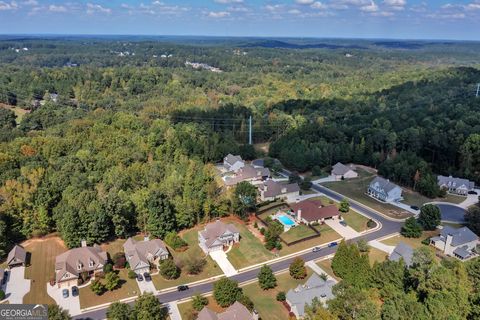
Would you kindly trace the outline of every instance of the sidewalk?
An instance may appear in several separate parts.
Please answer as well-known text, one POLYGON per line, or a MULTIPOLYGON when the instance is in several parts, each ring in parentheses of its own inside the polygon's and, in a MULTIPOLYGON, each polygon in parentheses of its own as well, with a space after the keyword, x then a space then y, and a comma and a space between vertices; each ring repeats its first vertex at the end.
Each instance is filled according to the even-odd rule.
POLYGON ((171 302, 167 305, 169 305, 169 314, 170 320, 182 320, 182 318, 180 312, 178 308, 177 301, 173 301, 175 302, 171 302))
POLYGON ((309 267, 313 270, 313 271, 319 275, 325 274, 326 276, 327 274, 328 279, 337 282, 337 280, 332 277, 321 268, 313 261, 309 261, 304 264, 309 267))

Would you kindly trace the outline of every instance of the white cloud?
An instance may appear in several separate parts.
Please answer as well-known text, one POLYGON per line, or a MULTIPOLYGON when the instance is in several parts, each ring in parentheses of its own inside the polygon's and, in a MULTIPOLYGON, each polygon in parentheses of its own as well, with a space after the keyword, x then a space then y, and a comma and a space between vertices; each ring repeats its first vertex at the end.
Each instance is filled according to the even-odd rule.
POLYGON ((242 3, 245 1, 241 0, 214 0, 214 2, 221 4, 237 4, 242 3))
POLYGON ((405 1, 407 0, 384 0, 383 3, 389 6, 393 6, 396 7, 401 6, 405 6, 407 2, 405 1))
POLYGON ((91 14, 100 13, 109 14, 113 11, 109 8, 106 8, 98 4, 87 3, 87 14, 91 14))
POLYGON ((275 5, 266 5, 265 8, 267 11, 274 12, 281 10, 284 6, 285 5, 277 4, 275 5))
POLYGON ((164 5, 166 4, 160 1, 153 1, 152 4, 155 5, 164 5))
POLYGON ((49 4, 48 11, 53 12, 67 12, 67 8, 64 6, 59 5, 55 5, 51 4, 50 6, 49 4))
POLYGON ((370 4, 369 5, 365 5, 361 7, 360 8, 361 11, 373 13, 371 12, 377 12, 379 9, 377 4, 372 0, 370 4))
POLYGON ((300 5, 311 5, 316 1, 312 0, 295 0, 295 4, 296 3, 300 5))
POLYGON ((478 1, 475 1, 466 5, 465 8, 465 10, 470 11, 480 10, 480 0, 476 0, 478 1))
POLYGON ((0 1, 0 11, 15 10, 18 8, 18 4, 14 1, 9 2, 0 1))
POLYGON ((315 2, 310 6, 314 9, 322 9, 320 10, 326 9, 329 7, 321 2, 317 1, 315 2))
POLYGON ((251 10, 245 7, 239 6, 231 6, 226 9, 230 12, 248 12, 251 10))
POLYGON ((300 10, 296 9, 292 9, 288 11, 289 14, 298 15, 300 15, 302 12, 300 10))
POLYGON ((374 16, 381 17, 389 17, 394 16, 394 13, 393 12, 385 11, 381 11, 377 12, 374 12, 370 13, 374 16))
POLYGON ((216 11, 211 11, 208 13, 208 17, 213 18, 225 18, 230 16, 230 12, 224 11, 220 11, 214 12, 216 11))

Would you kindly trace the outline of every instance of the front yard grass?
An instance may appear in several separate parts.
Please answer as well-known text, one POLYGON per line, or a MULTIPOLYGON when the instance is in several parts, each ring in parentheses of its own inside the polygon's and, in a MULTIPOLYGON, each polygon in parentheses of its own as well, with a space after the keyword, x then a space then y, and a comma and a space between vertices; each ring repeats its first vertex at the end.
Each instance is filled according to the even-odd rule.
POLYGON ((240 233, 240 242, 233 247, 227 254, 228 259, 235 268, 238 269, 273 259, 275 255, 269 251, 265 248, 263 243, 249 231, 243 223, 236 220, 226 221, 226 223, 230 222, 234 224, 238 229, 240 233))
POLYGON ((121 282, 121 286, 113 291, 107 291, 101 295, 97 295, 91 290, 90 286, 80 288, 79 292, 80 302, 80 306, 82 309, 85 308, 116 301, 130 297, 136 296, 140 294, 139 288, 135 279, 128 279, 128 269, 125 268, 118 271, 121 282))
POLYGON ((380 212, 391 217, 400 219, 401 218, 405 218, 411 216, 412 214, 395 206, 385 203, 380 202, 372 198, 365 194, 371 181, 375 176, 374 174, 366 172, 365 170, 358 168, 359 178, 347 179, 342 181, 328 182, 323 183, 324 186, 347 197, 359 202, 380 212))
POLYGON ((202 272, 197 275, 188 275, 186 271, 182 270, 180 277, 174 280, 169 280, 165 279, 159 274, 152 276, 152 280, 157 290, 163 289, 193 282, 208 278, 222 274, 221 270, 213 260, 202 251, 198 244, 198 231, 204 228, 197 225, 197 227, 193 228, 181 233, 180 235, 188 244, 188 249, 182 252, 177 252, 170 247, 169 250, 177 264, 181 264, 188 259, 195 257, 206 257, 207 262, 202 272))
POLYGON ((388 256, 389 255, 385 252, 376 248, 370 247, 369 250, 369 260, 371 265, 374 266, 372 265, 376 262, 382 262, 386 260, 388 256))
POLYGON ((25 273, 25 277, 31 280, 31 285, 30 292, 24 296, 23 303, 32 304, 55 304, 55 302, 47 293, 47 285, 52 278, 54 278, 55 268, 55 260, 56 256, 61 254, 67 250, 62 240, 57 236, 52 234, 43 238, 37 239, 29 239, 21 245, 31 254, 30 261, 30 265, 26 267, 25 273))
POLYGON ((349 210, 349 212, 347 213, 342 213, 341 215, 347 224, 349 226, 358 232, 362 232, 368 229, 367 223, 370 219, 366 217, 353 210, 349 210))
POLYGON ((310 228, 307 225, 301 224, 289 229, 288 231, 281 234, 281 238, 288 243, 305 238, 316 235, 316 233, 310 228))
POLYGON ((403 192, 402 195, 404 199, 402 202, 408 205, 412 205, 420 207, 424 205, 423 204, 435 201, 442 202, 447 202, 451 203, 458 204, 466 200, 466 197, 451 194, 447 194, 444 198, 431 199, 411 190, 403 188, 403 192))
POLYGON ((424 239, 435 236, 439 234, 439 231, 424 231, 421 237, 419 238, 407 238, 400 235, 399 235, 380 241, 386 245, 395 246, 400 242, 403 242, 409 245, 413 248, 415 249, 422 246, 426 246, 425 245, 421 243, 424 239))
POLYGON ((336 276, 335 275, 331 266, 332 260, 333 259, 325 259, 316 263, 322 270, 330 276, 338 281, 342 280, 336 276))

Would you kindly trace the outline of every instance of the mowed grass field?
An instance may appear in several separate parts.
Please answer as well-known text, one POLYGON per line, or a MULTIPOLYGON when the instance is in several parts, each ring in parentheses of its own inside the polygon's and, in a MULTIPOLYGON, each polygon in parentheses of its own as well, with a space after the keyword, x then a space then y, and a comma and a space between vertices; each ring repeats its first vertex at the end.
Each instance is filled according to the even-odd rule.
POLYGON ((29 111, 16 106, 11 106, 6 104, 0 103, 0 108, 3 108, 8 109, 14 112, 16 117, 16 121, 18 125, 21 122, 23 118, 29 111))
POLYGON ((44 238, 38 239, 32 239, 25 241, 22 245, 31 255, 30 265, 26 268, 25 277, 31 280, 31 290, 24 298, 23 303, 32 304, 54 304, 55 302, 47 293, 47 285, 52 278, 54 278, 55 260, 56 256, 68 250, 61 239, 55 235, 51 235, 44 238))

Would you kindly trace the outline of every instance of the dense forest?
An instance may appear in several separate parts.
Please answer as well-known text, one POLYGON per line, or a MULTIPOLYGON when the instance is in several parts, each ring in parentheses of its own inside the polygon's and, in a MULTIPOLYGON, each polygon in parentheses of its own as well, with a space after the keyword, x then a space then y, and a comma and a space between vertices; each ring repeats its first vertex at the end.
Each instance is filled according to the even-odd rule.
POLYGON ((254 142, 270 144, 269 156, 278 158, 288 168, 302 172, 316 167, 326 170, 337 161, 354 162, 377 167, 382 175, 434 198, 439 192, 434 179, 436 174, 454 174, 480 181, 480 98, 475 98, 476 83, 480 82, 479 58, 480 45, 476 43, 450 43, 422 42, 400 46, 361 40, 314 41, 289 40, 292 45, 248 39, 119 38, 15 39, 3 37, 0 43, 0 257, 16 241, 57 230, 70 248, 78 246, 82 238, 93 244, 142 230, 163 237, 166 232, 184 229, 204 220, 231 213, 232 202, 216 180, 212 163, 220 161, 226 153, 240 153, 248 159, 256 156, 251 147, 247 147, 248 117, 253 117, 254 142), (185 65, 186 61, 203 63, 222 69, 219 73, 185 65), (20 119, 18 111, 28 112, 20 119))

